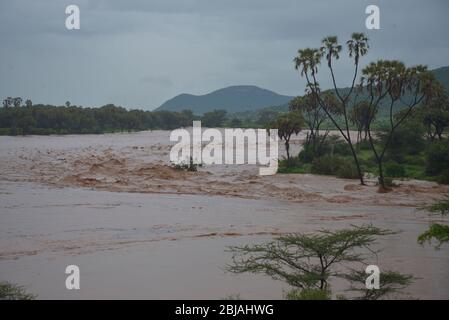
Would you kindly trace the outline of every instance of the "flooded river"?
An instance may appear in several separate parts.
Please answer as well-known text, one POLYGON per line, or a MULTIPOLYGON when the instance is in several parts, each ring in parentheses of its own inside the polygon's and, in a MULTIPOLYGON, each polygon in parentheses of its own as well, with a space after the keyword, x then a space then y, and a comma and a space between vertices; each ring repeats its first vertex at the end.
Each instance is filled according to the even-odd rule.
MULTIPOLYGON (((322 176, 281 174, 260 177, 256 166, 202 166, 197 173, 173 170, 169 162, 170 141, 167 130, 126 134, 10 137, 0 137, 0 280, 20 284, 42 299, 60 298, 69 299, 131 298, 170 299, 224 298, 236 293, 245 299, 280 299, 287 288, 283 283, 261 276, 228 274, 223 269, 231 260, 231 254, 226 251, 227 246, 267 241, 277 235, 294 232, 310 232, 323 228, 335 229, 368 223, 401 232, 379 240, 378 247, 383 250, 375 262, 381 269, 392 269, 419 277, 406 291, 414 298, 449 299, 449 253, 447 248, 436 250, 428 245, 422 246, 416 243, 417 236, 427 228, 431 218, 417 207, 430 203, 449 193, 449 189, 430 182, 414 181, 401 181, 392 193, 379 194, 373 181, 362 187, 355 181, 322 176), (72 264, 80 266, 81 290, 65 289, 65 267, 72 264)), ((293 149, 297 153, 304 138, 301 134, 294 140, 293 149)), ((341 289, 335 284, 334 291, 341 289)))

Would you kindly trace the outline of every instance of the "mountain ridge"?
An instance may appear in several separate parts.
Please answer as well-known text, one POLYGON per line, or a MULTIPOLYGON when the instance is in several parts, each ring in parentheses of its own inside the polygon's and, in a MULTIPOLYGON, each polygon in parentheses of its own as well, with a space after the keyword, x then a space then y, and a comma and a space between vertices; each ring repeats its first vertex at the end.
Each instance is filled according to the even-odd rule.
POLYGON ((268 107, 282 105, 287 103, 294 97, 279 94, 273 91, 253 85, 233 85, 213 91, 203 95, 196 95, 184 93, 178 95, 166 101, 159 107, 155 110, 179 111, 186 109, 192 110, 195 114, 199 114, 216 109, 223 109, 229 112, 254 111, 268 107))
MULTIPOLYGON (((217 109, 223 109, 230 113, 249 111, 258 111, 270 107, 285 107, 294 96, 282 95, 273 91, 253 85, 233 85, 213 91, 209 93, 201 95, 197 95, 185 93, 180 94, 168 100, 154 110, 180 111, 187 109, 192 110, 195 114, 202 115, 203 113, 217 109)), ((449 90, 449 66, 444 66, 431 70, 439 81, 449 90)), ((349 88, 338 88, 343 92, 349 88)))

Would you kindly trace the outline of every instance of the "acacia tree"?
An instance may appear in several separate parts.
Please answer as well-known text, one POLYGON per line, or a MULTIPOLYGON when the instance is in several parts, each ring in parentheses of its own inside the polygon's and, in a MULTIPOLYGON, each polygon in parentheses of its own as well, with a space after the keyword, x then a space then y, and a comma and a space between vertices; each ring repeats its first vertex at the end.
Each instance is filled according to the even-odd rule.
POLYGON ((301 113, 297 111, 290 111, 290 112, 280 115, 277 120, 270 125, 271 128, 276 128, 278 131, 278 135, 281 140, 284 140, 287 157, 287 166, 289 166, 291 161, 290 152, 290 140, 293 134, 298 134, 302 129, 304 125, 304 119, 301 113))
POLYGON ((357 270, 353 270, 349 273, 342 276, 351 283, 350 287, 347 291, 358 293, 357 300, 378 300, 384 297, 401 294, 401 291, 411 284, 416 278, 411 275, 398 273, 400 272, 386 270, 388 271, 382 271, 379 281, 379 288, 375 290, 366 288, 366 273, 363 271, 357 270))
POLYGON ((335 75, 333 67, 333 61, 339 59, 342 48, 336 36, 331 36, 327 37, 322 40, 322 47, 318 49, 307 48, 298 50, 298 55, 294 60, 296 70, 300 70, 300 74, 305 77, 308 86, 322 108, 328 117, 350 147, 353 158, 356 165, 361 184, 364 184, 363 174, 361 168, 350 134, 349 113, 350 106, 355 103, 356 99, 351 98, 356 86, 356 81, 358 74, 360 58, 366 54, 368 50, 368 38, 362 33, 353 33, 350 39, 346 43, 349 58, 354 62, 354 72, 352 81, 348 91, 345 94, 338 89, 335 75), (318 69, 323 58, 327 61, 327 65, 330 71, 333 85, 333 91, 335 95, 339 100, 341 105, 337 112, 331 109, 321 97, 319 84, 317 78, 318 69), (338 118, 343 118, 343 124, 339 123, 338 118))
MULTIPOLYGON (((278 237, 273 241, 264 244, 230 247, 229 251, 233 253, 232 264, 227 265, 227 270, 233 273, 246 273, 265 274, 276 280, 281 280, 294 288, 292 296, 301 296, 295 292, 299 289, 299 293, 314 290, 321 292, 329 293, 330 289, 329 283, 332 278, 342 278, 352 282, 356 280, 353 272, 357 266, 365 269, 365 261, 377 253, 372 247, 379 236, 394 234, 395 232, 378 228, 371 225, 355 226, 351 228, 334 231, 324 230, 311 234, 291 234, 278 237)), ((382 292, 391 293, 390 289, 382 292)), ((390 285, 396 281, 390 281, 390 285)), ((390 270, 385 273, 390 274, 390 270)))
POLYGON ((381 189, 385 190, 387 187, 385 183, 383 165, 385 153, 389 146, 395 131, 409 116, 415 107, 422 102, 428 103, 432 97, 439 94, 434 85, 435 81, 433 75, 427 71, 427 67, 421 65, 414 67, 406 68, 402 62, 396 61, 380 60, 371 63, 363 69, 359 90, 367 93, 369 101, 369 111, 370 115, 374 115, 382 104, 382 102, 388 102, 389 120, 389 129, 383 143, 375 143, 371 127, 374 116, 370 116, 367 124, 367 128, 370 145, 375 157, 378 166, 379 174, 379 184, 381 189), (401 113, 395 116, 395 107, 401 104, 404 108, 401 113))

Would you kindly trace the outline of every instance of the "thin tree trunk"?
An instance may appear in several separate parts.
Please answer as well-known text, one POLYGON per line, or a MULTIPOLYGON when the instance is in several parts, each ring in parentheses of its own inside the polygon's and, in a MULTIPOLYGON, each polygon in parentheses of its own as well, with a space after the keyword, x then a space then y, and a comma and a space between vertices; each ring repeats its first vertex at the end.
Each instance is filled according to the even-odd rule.
POLYGON ((358 158, 356 154, 356 152, 352 144, 353 143, 349 143, 354 160, 355 161, 358 173, 361 184, 361 185, 365 185, 363 177, 363 172, 362 172, 360 164, 358 158))
MULTIPOLYGON (((358 172, 361 185, 365 185, 365 184, 362 173, 361 172, 360 166, 357 155, 354 150, 349 133, 349 129, 347 126, 346 129, 348 136, 346 136, 343 130, 338 124, 327 109, 325 108, 320 96, 319 95, 316 91, 313 91, 320 104, 328 117, 340 132, 343 137, 350 146, 351 150, 358 172)), ((315 87, 317 84, 316 78, 314 74, 312 74, 312 75, 314 82, 315 87)), ((311 84, 307 75, 306 73, 306 78, 308 83, 311 84)), ((348 125, 347 118, 345 113, 346 126, 348 125)), ((344 111, 346 107, 344 103, 343 106, 344 111)), ((337 94, 338 96, 338 92, 337 90, 337 94)))
POLYGON ((379 176, 379 183, 381 187, 385 190, 387 190, 385 183, 385 181, 383 171, 382 160, 381 158, 379 162, 378 160, 379 176))

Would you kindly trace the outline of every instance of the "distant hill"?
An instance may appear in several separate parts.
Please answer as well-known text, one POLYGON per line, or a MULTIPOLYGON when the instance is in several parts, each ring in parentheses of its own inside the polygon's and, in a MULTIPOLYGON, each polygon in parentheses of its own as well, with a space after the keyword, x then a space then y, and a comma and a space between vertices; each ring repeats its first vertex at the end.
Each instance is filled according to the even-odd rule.
MULTIPOLYGON (((231 113, 239 113, 248 111, 252 112, 256 112, 269 107, 278 107, 279 110, 286 110, 288 102, 294 97, 281 95, 272 91, 254 86, 242 85, 240 86, 232 86, 217 90, 204 95, 181 94, 165 102, 156 110, 179 111, 186 109, 192 110, 195 114, 202 115, 203 113, 217 109, 223 109, 231 113)), ((437 79, 449 90, 449 66, 433 69, 437 79)), ((343 88, 339 91, 344 94, 350 89, 343 88)))
POLYGON ((215 109, 223 109, 231 113, 246 111, 256 111, 267 107, 284 105, 294 97, 281 95, 272 91, 255 86, 243 85, 241 86, 232 86, 217 90, 204 95, 181 94, 163 103, 157 110, 180 111, 184 109, 190 109, 196 114, 200 115, 207 111, 211 111, 215 109))
MULTIPOLYGON (((449 66, 446 66, 431 70, 430 71, 434 73, 437 80, 449 91, 449 66)), ((387 96, 379 105, 379 112, 377 116, 380 118, 387 116, 389 116, 389 108, 391 101, 387 96)), ((402 110, 407 105, 403 105, 401 102, 397 102, 394 108, 394 112, 402 110)), ((369 96, 365 93, 359 94, 356 101, 369 100, 369 96)), ((346 87, 344 88, 340 88, 338 89, 341 95, 344 96, 349 93, 350 88, 346 87)), ((407 93, 403 98, 404 101, 412 101, 413 97, 407 93)), ((287 110, 288 105, 284 105, 277 108, 282 111, 287 110)), ((355 97, 354 91, 351 97, 355 97)), ((332 87, 329 91, 334 92, 332 87)))
POLYGON ((449 66, 445 66, 447 67, 443 67, 432 70, 434 73, 437 79, 444 85, 447 90, 449 90, 449 66))

